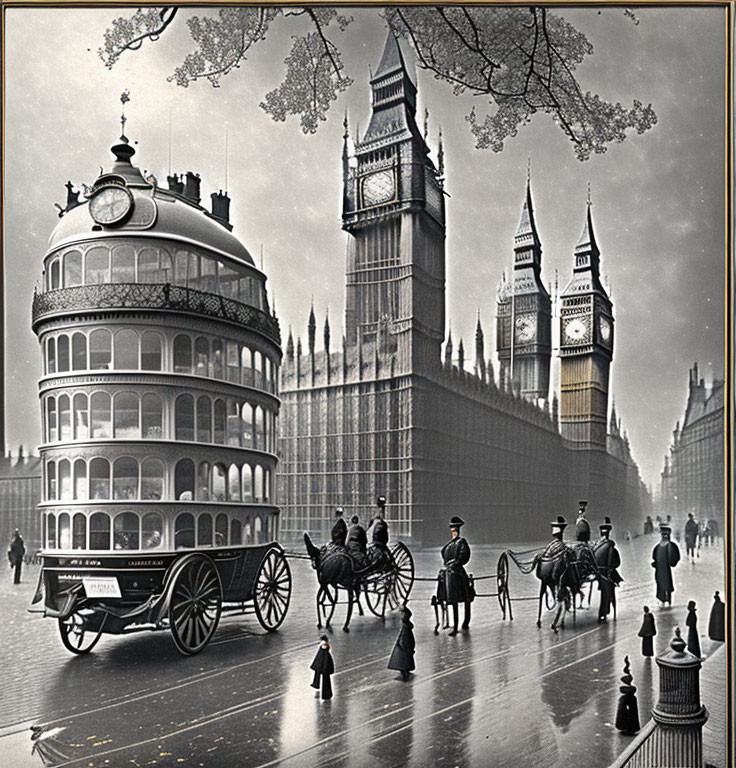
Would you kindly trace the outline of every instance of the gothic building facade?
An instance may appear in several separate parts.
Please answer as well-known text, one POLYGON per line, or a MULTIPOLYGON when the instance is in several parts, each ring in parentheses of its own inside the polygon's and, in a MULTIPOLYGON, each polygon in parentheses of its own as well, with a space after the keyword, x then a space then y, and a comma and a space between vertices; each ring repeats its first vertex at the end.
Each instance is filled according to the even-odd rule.
POLYGON ((529 182, 515 239, 513 276, 499 288, 497 336, 499 379, 486 355, 480 319, 476 328, 474 373, 466 372, 462 340, 455 351, 449 336, 445 345, 445 206, 442 141, 435 164, 415 121, 416 89, 396 40, 389 34, 372 86, 372 115, 367 130, 349 153, 347 120, 343 151, 343 228, 347 233, 345 335, 338 349, 332 349, 329 322, 325 319, 323 347, 317 350, 317 320, 310 311, 306 349, 290 333, 281 372, 279 500, 282 538, 296 540, 304 530, 325 537, 337 505, 368 522, 378 495, 387 496, 387 516, 394 536, 432 545, 444 540, 448 516, 458 514, 468 522, 475 542, 521 541, 546 537, 550 516, 574 510, 578 498, 589 498, 592 518, 610 515, 619 527, 637 526, 648 498, 617 421, 614 435, 607 431, 608 369, 612 356, 612 308, 598 277, 599 253, 588 208, 582 238, 574 254, 572 281, 561 297, 562 383, 559 400, 550 390, 552 320, 551 299, 541 280, 541 242, 536 227, 529 182))

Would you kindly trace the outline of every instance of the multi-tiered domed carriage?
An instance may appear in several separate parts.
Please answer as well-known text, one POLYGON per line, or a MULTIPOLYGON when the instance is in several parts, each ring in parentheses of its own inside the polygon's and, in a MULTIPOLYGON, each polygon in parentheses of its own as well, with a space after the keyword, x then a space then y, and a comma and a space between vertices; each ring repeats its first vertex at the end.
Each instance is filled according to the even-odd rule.
POLYGON ((276 630, 290 605, 291 575, 282 549, 276 542, 278 512, 272 495, 276 462, 277 375, 281 357, 278 321, 268 308, 264 277, 243 245, 230 232, 228 195, 213 193, 211 212, 200 206, 198 175, 170 176, 165 190, 130 163, 134 150, 124 136, 113 149, 116 159, 111 171, 100 175, 82 202, 71 192, 44 259, 43 287, 34 297, 33 326, 42 348, 44 370, 39 384, 43 419, 43 512, 45 541, 41 580, 36 598, 46 616, 58 618, 63 643, 75 653, 89 650, 103 632, 121 633, 143 628, 170 629, 178 649, 186 654, 198 653, 210 641, 223 611, 253 612, 266 630, 276 630))

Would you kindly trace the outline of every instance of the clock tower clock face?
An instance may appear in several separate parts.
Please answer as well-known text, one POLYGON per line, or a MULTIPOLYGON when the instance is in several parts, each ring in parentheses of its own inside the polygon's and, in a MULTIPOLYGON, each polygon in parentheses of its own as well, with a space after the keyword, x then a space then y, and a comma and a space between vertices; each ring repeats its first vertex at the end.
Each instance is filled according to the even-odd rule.
POLYGON ((588 325, 582 318, 574 318, 568 321, 567 321, 564 327, 564 342, 568 344, 577 344, 588 340, 589 332, 588 325))
POLYGON ((536 333, 536 321, 535 317, 527 315, 517 316, 515 323, 515 341, 518 343, 528 343, 534 340, 536 333))
POLYGON ((90 201, 89 210, 92 217, 98 224, 109 225, 121 222, 129 213, 132 207, 132 197, 129 191, 119 186, 108 186, 97 192, 90 201))
POLYGON ((368 175, 363 182, 363 203, 365 207, 376 205, 390 201, 395 197, 395 189, 394 176, 392 170, 385 170, 368 175))
POLYGON ((610 344, 611 340, 612 330, 611 322, 608 318, 604 316, 599 316, 599 332, 602 343, 606 344, 610 344))

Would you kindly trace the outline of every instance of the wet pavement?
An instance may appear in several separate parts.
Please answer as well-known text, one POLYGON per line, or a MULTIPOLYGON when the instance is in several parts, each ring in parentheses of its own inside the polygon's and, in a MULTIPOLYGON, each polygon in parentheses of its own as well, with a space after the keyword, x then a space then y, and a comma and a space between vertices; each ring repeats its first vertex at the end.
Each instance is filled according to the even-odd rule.
MULTIPOLYGON (((664 651, 676 625, 684 625, 688 599, 698 601, 702 650, 706 656, 721 646, 705 636, 714 589, 723 590, 723 553, 720 547, 703 548, 695 565, 682 561, 675 570, 675 606, 656 609, 650 554, 657 537, 618 542, 625 581, 618 592, 618 620, 597 624, 597 591, 593 592, 593 604, 557 635, 550 632, 551 612, 543 612, 543 629, 536 629, 536 600, 517 600, 536 595, 537 581, 511 564, 510 583, 514 620, 503 620, 496 597, 477 598, 469 633, 433 635, 434 617, 429 601, 433 584, 417 581, 411 598, 416 639, 416 672, 406 684, 386 666, 400 624, 398 615, 354 617, 349 635, 340 630, 346 606, 338 606, 331 638, 336 669, 333 700, 315 698, 309 667, 318 645, 315 606, 316 579, 307 561, 293 560, 294 591, 287 619, 276 634, 263 633, 253 616, 223 619, 210 647, 196 657, 181 657, 166 632, 147 632, 125 637, 104 636, 91 654, 74 658, 61 646, 55 621, 26 613, 38 568, 28 568, 22 585, 14 588, 9 570, 0 587, 6 633, 3 645, 5 676, 0 711, 0 763, 10 766, 121 766, 342 766, 376 768, 392 766, 608 766, 630 741, 613 728, 624 654, 630 655, 642 726, 655 699, 658 681, 655 661, 641 657, 639 631, 643 604, 652 607, 657 621, 656 652, 664 651)), ((500 548, 475 548, 469 569, 477 576, 495 573, 500 548)), ((432 577, 441 563, 437 550, 415 553, 417 576, 432 577)), ((478 592, 492 591, 493 580, 478 582, 478 592)))

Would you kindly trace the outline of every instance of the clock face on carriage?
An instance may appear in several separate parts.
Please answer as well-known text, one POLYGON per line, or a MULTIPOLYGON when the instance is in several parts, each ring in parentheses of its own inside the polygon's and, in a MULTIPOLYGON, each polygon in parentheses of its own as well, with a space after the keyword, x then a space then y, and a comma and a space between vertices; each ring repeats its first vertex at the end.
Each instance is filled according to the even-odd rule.
POLYGON ((104 187, 94 194, 89 204, 89 210, 92 217, 98 224, 110 225, 122 222, 131 211, 133 202, 130 192, 123 187, 115 185, 104 187))

